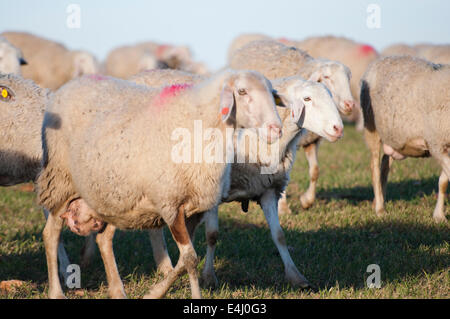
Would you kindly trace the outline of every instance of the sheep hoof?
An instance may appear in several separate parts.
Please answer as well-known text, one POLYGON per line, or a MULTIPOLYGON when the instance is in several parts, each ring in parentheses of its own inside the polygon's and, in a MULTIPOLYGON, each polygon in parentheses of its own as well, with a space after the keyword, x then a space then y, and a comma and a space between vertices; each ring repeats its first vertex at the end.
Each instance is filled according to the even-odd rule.
POLYGON ((127 296, 122 287, 121 288, 115 289, 110 289, 108 292, 109 295, 111 299, 127 299, 127 296))
POLYGON ((292 214, 292 211, 286 201, 281 201, 281 200, 279 201, 278 210, 279 214, 283 215, 284 214, 292 214))
POLYGON ((312 287, 306 278, 296 269, 289 269, 291 270, 286 270, 285 275, 286 279, 292 286, 304 289, 310 288, 312 287))
POLYGON ((151 290, 148 294, 144 295, 143 299, 161 299, 164 295, 162 292, 157 289, 151 289, 151 290))
POLYGON ((150 289, 150 291, 148 294, 144 295, 143 299, 160 299, 164 296, 167 291, 167 289, 164 289, 164 282, 165 281, 154 284, 150 289))
POLYGON ((169 262, 167 263, 163 263, 158 266, 157 270, 163 274, 165 278, 173 269, 174 269, 172 265, 169 260, 169 262))
POLYGON ((53 294, 49 293, 49 299, 67 299, 65 295, 63 293, 59 293, 53 294))
POLYGON ((219 286, 217 278, 215 274, 213 273, 207 273, 203 272, 201 278, 201 283, 202 287, 206 288, 215 289, 219 286))
POLYGON ((378 217, 382 217, 387 215, 387 210, 386 212, 385 208, 381 208, 377 210, 376 209, 376 214, 378 217))
POLYGON ((433 217, 434 221, 437 223, 445 223, 447 222, 447 218, 443 215, 438 215, 434 214, 433 217))
POLYGON ((303 195, 301 196, 300 197, 300 202, 303 209, 309 209, 312 205, 314 202, 314 200, 311 200, 307 198, 303 195))

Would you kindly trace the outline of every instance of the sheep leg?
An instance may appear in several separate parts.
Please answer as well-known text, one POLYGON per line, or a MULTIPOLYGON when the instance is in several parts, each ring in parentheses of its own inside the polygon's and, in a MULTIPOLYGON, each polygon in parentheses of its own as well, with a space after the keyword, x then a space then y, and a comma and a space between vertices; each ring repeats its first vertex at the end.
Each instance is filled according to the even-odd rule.
POLYGON ((383 194, 383 198, 386 199, 386 195, 387 185, 388 175, 393 162, 393 157, 385 154, 382 156, 381 165, 381 185, 383 194))
POLYGON ((44 228, 43 235, 48 270, 49 286, 48 294, 50 299, 65 299, 62 289, 58 274, 58 248, 60 236, 63 226, 63 220, 59 216, 65 211, 64 207, 58 214, 49 214, 44 228))
MULTIPOLYGON (((58 246, 58 255, 59 269, 59 273, 62 279, 66 282, 68 278, 68 274, 67 271, 69 264, 70 266, 70 261, 61 238, 60 238, 58 246)), ((44 210, 44 215, 46 219, 47 221, 50 214, 45 208, 44 210)))
POLYGON ((205 232, 207 244, 207 250, 205 263, 202 272, 202 282, 204 286, 215 288, 218 287, 218 281, 215 273, 214 264, 214 257, 215 251, 218 235, 218 205, 205 214, 205 232))
POLYGON ((306 278, 299 272, 292 259, 287 248, 284 234, 279 222, 277 207, 277 203, 278 201, 274 189, 268 189, 262 196, 259 201, 264 214, 271 231, 272 238, 279 252, 284 264, 286 278, 292 285, 304 288, 309 287, 310 285, 306 278))
POLYGON ((160 282, 152 286, 149 293, 143 297, 149 299, 162 298, 177 278, 187 269, 190 281, 192 298, 197 299, 201 298, 201 294, 197 274, 197 267, 198 263, 197 256, 193 247, 186 224, 184 211, 184 207, 181 206, 173 223, 169 227, 173 237, 180 251, 180 257, 174 269, 160 282))
POLYGON ((107 224, 103 232, 97 234, 96 241, 100 251, 105 268, 108 284, 108 293, 112 299, 122 299, 126 298, 126 296, 122 282, 118 271, 113 249, 113 238, 115 233, 116 227, 110 224, 107 224))
POLYGON ((278 208, 279 214, 292 214, 292 212, 287 202, 286 189, 281 195, 281 196, 278 202, 278 208))
POLYGON ((319 175, 319 170, 317 154, 318 150, 319 144, 320 143, 316 142, 304 147, 305 154, 308 162, 309 168, 310 183, 308 188, 306 192, 300 196, 300 200, 301 204, 304 209, 308 209, 312 205, 315 200, 316 190, 316 186, 319 175))
POLYGON ((356 114, 354 117, 356 118, 356 123, 355 127, 357 131, 362 132, 364 128, 364 120, 363 113, 361 107, 359 103, 358 102, 355 106, 354 111, 356 114))
POLYGON ((437 202, 436 206, 433 213, 433 219, 437 222, 445 222, 447 221, 444 210, 444 205, 446 196, 446 192, 448 184, 449 179, 445 172, 443 170, 440 175, 439 182, 439 188, 437 202))
POLYGON ((386 215, 386 211, 384 205, 384 199, 382 187, 381 182, 380 169, 380 165, 379 161, 380 157, 381 139, 376 131, 370 131, 367 129, 365 129, 364 136, 371 153, 371 171, 374 195, 374 201, 375 211, 378 216, 386 215))
POLYGON ((86 268, 90 263, 94 255, 95 251, 95 241, 96 243, 95 237, 95 233, 92 233, 86 237, 84 245, 81 252, 81 267, 86 268))
POLYGON ((164 228, 158 228, 154 229, 150 229, 149 232, 153 254, 157 267, 157 269, 166 275, 173 270, 172 262, 168 253, 167 248, 166 242, 164 236, 164 228))

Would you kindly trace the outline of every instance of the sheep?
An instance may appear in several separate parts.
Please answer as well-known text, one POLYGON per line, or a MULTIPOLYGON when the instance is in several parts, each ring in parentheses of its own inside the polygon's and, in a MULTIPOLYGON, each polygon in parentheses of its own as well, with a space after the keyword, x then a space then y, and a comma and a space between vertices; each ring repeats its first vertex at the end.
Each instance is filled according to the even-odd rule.
POLYGON ((11 43, 7 41, 4 37, 0 36, 0 74, 14 74, 21 75, 21 65, 26 65, 27 63, 23 56, 22 52, 18 48, 14 47, 11 43))
MULTIPOLYGON (((237 51, 231 59, 230 66, 236 69, 248 69, 255 70, 260 72, 270 79, 274 79, 298 74, 306 79, 323 83, 329 88, 333 95, 333 98, 339 110, 343 114, 347 114, 351 113, 355 105, 350 89, 350 84, 351 72, 346 66, 338 62, 322 59, 315 59, 305 52, 294 47, 289 47, 275 41, 254 41, 237 51)), ((317 156, 318 149, 321 140, 320 136, 311 132, 303 132, 302 136, 299 141, 299 146, 303 146, 309 166, 310 183, 307 191, 300 197, 300 201, 303 208, 309 208, 313 203, 315 199, 315 192, 319 171, 317 156)), ((285 193, 283 194, 279 204, 281 213, 290 212, 285 193)))
POLYGON ((99 69, 98 64, 94 56, 87 52, 83 51, 70 51, 62 45, 53 41, 45 39, 29 33, 19 32, 4 32, 2 35, 16 47, 22 51, 29 64, 22 66, 22 77, 31 79, 37 84, 42 87, 55 90, 71 79, 84 74, 91 74, 98 73, 99 69))
POLYGON ((232 57, 236 51, 240 49, 246 45, 254 41, 271 40, 272 40, 272 38, 266 35, 257 33, 251 33, 247 34, 242 34, 233 39, 230 45, 228 50, 227 57, 228 65, 231 61, 232 57))
POLYGON ((375 49, 370 45, 359 43, 345 37, 325 36, 319 36, 305 39, 301 41, 296 41, 284 39, 279 40, 288 45, 294 46, 307 52, 315 58, 325 58, 340 62, 349 67, 352 73, 352 77, 350 85, 353 97, 357 104, 349 120, 356 122, 356 128, 362 131, 363 127, 363 117, 360 108, 359 96, 360 88, 360 79, 370 63, 380 56, 375 49))
POLYGON ((166 66, 151 53, 145 49, 133 46, 124 46, 112 50, 108 55, 105 62, 105 73, 108 75, 119 78, 126 79, 142 71, 166 67, 166 66))
POLYGON ((450 174, 450 160, 449 156, 450 132, 450 66, 434 64, 426 60, 409 56, 392 56, 379 59, 370 66, 362 79, 361 100, 364 115, 365 127, 365 139, 371 154, 371 166, 374 195, 374 209, 378 216, 386 214, 384 204, 388 174, 393 161, 402 159, 408 156, 413 157, 434 157, 443 168, 439 181, 439 188, 438 201, 433 214, 435 222, 447 221, 443 209, 446 188, 450 174), (381 145, 383 145, 383 154, 380 167, 379 159, 381 145))
POLYGON ((171 85, 180 84, 197 84, 205 80, 207 80, 208 76, 191 73, 179 70, 167 69, 160 69, 156 70, 144 71, 133 76, 128 79, 128 80, 137 84, 153 87, 163 87, 171 85))
POLYGON ((41 143, 40 136, 41 122, 44 112, 45 105, 48 99, 48 91, 40 88, 35 83, 30 80, 26 80, 17 75, 10 74, 6 75, 0 75, 0 104, 1 108, 0 117, 0 124, 1 128, 0 141, 1 150, 0 157, 0 186, 8 186, 26 182, 33 181, 39 172, 41 156, 41 143))
MULTIPOLYGON (((333 142, 342 135, 342 123, 335 105, 327 88, 322 84, 305 80, 298 76, 293 76, 272 81, 276 94, 278 104, 289 105, 294 108, 294 114, 298 114, 297 105, 304 105, 304 117, 299 126, 299 118, 291 116, 292 109, 278 108, 283 124, 283 135, 279 144, 279 157, 275 171, 270 174, 261 174, 261 168, 265 163, 241 163, 233 162, 231 170, 231 184, 228 194, 222 196, 222 202, 240 201, 245 209, 251 199, 259 202, 264 212, 272 233, 272 237, 282 257, 287 279, 293 284, 304 288, 309 286, 308 281, 297 269, 286 247, 283 231, 280 226, 276 209, 279 196, 283 191, 289 180, 289 173, 295 160, 296 149, 302 126, 313 131, 333 142), (313 101, 304 102, 304 99, 313 101), (335 127, 339 128, 335 132, 335 127)), ((205 214, 206 234, 208 244, 206 261, 202 274, 203 282, 213 287, 217 285, 213 262, 216 241, 218 234, 218 208, 217 206, 205 214)), ((134 77, 134 80, 152 86, 163 84, 174 84, 187 83, 199 81, 197 76, 179 72, 169 72, 162 70, 142 74, 134 77)), ((150 230, 153 252, 158 268, 163 272, 167 272, 173 267, 167 252, 162 229, 150 230)), ((249 149, 235 144, 235 153, 242 152, 249 149)), ((249 154, 242 154, 243 158, 249 154)))
POLYGON ((389 46, 385 48, 381 51, 381 56, 406 55, 415 56, 419 55, 418 54, 418 50, 415 48, 409 45, 401 43, 397 43, 399 44, 394 44, 389 46))
POLYGON ((212 137, 211 146, 220 158, 212 163, 199 161, 194 153, 194 162, 185 156, 180 160, 176 155, 181 148, 192 154, 192 146, 184 140, 174 146, 174 141, 180 139, 181 132, 188 134, 194 131, 198 119, 204 128, 215 128, 222 133, 233 133, 233 128, 262 127, 267 129, 258 130, 268 143, 278 140, 281 133, 281 123, 274 104, 270 82, 257 72, 225 70, 212 78, 195 85, 178 85, 155 89, 122 80, 100 76, 83 77, 73 80, 55 93, 45 112, 43 126, 43 167, 36 182, 38 202, 50 212, 43 234, 49 273, 49 298, 64 298, 57 274, 57 245, 63 222, 61 218, 73 201, 79 201, 78 207, 88 207, 90 212, 80 212, 80 216, 86 216, 108 224, 97 236, 97 242, 105 265, 111 298, 126 297, 112 251, 112 238, 115 228, 130 229, 155 228, 167 224, 180 250, 180 258, 174 269, 144 297, 151 298, 162 297, 180 274, 186 269, 190 277, 192 298, 201 298, 196 271, 197 259, 185 222, 185 218, 207 211, 217 204, 221 194, 229 187, 230 162, 229 145, 224 145, 222 139, 212 137))
POLYGON ((197 74, 206 75, 210 73, 208 69, 204 63, 194 61, 190 49, 186 46, 177 46, 166 44, 158 44, 154 42, 144 42, 136 45, 136 47, 147 50, 167 65, 170 69, 177 69, 188 72, 197 74))
MULTIPOLYGON (((3 134, 0 134, 0 186, 10 186, 35 180, 40 170, 42 157, 41 134, 40 135, 45 106, 48 101, 50 92, 46 89, 42 89, 31 80, 23 79, 21 76, 11 74, 7 75, 0 75, 0 130, 3 134)), ((58 245, 59 270, 61 275, 66 279, 67 275, 67 267, 70 263, 66 253, 62 244, 58 245)), ((44 210, 44 214, 47 216, 48 212, 44 210)))
POLYGON ((411 46, 404 44, 395 44, 388 47, 383 50, 382 53, 383 56, 400 55, 407 55, 422 58, 430 61, 437 64, 450 64, 450 45, 446 44, 439 45, 427 44, 424 43, 411 46))
POLYGON ((418 52, 418 56, 437 64, 450 64, 450 45, 437 45, 425 44, 421 44, 415 46, 418 52))

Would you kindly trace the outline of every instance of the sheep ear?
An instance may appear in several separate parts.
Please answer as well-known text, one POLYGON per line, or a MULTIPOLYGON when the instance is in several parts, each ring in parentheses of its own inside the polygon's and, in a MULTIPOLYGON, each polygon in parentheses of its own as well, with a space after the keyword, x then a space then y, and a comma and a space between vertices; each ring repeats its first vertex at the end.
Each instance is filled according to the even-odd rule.
POLYGON ((322 75, 320 71, 316 71, 311 74, 311 75, 308 79, 308 81, 316 82, 320 82, 321 80, 322 75))
POLYGON ((231 87, 227 84, 225 84, 222 90, 220 100, 220 113, 222 116, 222 120, 223 122, 227 121, 231 114, 233 110, 235 103, 235 101, 233 91, 231 87))
POLYGON ((298 123, 305 109, 305 107, 304 103, 300 100, 297 99, 294 103, 291 104, 291 116, 294 122, 294 123, 298 123))

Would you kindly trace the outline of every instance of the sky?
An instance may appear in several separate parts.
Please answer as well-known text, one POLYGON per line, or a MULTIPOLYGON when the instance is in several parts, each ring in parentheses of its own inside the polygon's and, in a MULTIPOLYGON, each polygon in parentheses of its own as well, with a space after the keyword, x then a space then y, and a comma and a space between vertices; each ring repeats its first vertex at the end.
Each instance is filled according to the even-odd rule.
POLYGON ((343 36, 372 45, 379 50, 390 44, 401 42, 411 44, 420 42, 443 43, 450 43, 450 1, 442 0, 280 0, 273 1, 261 0, 174 0, 170 1, 138 0, 115 1, 99 0, 0 0, 4 10, 0 10, 0 32, 9 30, 30 32, 62 43, 71 49, 83 49, 92 52, 101 61, 105 58, 110 50, 118 46, 153 40, 159 42, 190 46, 196 60, 203 61, 213 70, 220 68, 226 64, 227 49, 233 38, 242 33, 262 33, 270 36, 298 39, 319 35, 331 35, 343 36), (73 13, 70 4, 75 4, 79 10, 79 28, 73 28, 73 13))

